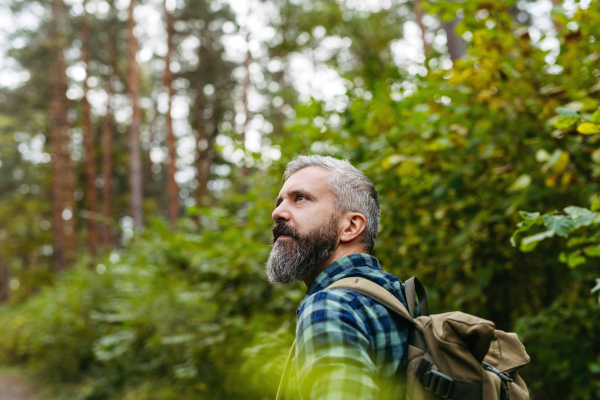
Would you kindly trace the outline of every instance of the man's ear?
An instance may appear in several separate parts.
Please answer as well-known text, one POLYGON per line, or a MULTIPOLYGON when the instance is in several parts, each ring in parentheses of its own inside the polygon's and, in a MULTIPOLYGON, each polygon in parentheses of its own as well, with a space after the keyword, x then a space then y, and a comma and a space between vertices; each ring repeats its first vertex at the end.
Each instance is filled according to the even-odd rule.
POLYGON ((359 213, 348 213, 341 217, 342 221, 342 231, 340 237, 340 242, 350 242, 360 236, 365 229, 367 223, 366 219, 364 215, 359 213))

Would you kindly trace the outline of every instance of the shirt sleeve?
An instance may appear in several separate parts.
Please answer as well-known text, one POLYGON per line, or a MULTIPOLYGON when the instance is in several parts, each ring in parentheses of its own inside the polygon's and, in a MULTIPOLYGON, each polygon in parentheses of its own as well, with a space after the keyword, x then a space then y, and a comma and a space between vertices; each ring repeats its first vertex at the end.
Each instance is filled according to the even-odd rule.
POLYGON ((297 346, 295 362, 296 377, 302 399, 320 400, 377 399, 380 391, 377 380, 377 368, 372 359, 372 352, 369 328, 359 316, 352 301, 339 290, 329 290, 317 293, 304 305, 299 316, 297 335, 297 346))

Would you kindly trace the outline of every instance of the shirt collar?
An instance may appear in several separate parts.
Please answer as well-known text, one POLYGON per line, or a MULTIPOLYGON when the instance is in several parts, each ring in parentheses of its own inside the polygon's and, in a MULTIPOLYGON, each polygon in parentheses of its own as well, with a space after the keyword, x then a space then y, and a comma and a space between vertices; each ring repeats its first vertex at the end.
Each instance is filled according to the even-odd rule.
POLYGON ((328 265, 317 277, 310 286, 307 291, 297 310, 297 314, 303 305, 310 296, 326 288, 335 282, 344 278, 352 275, 353 270, 360 267, 365 267, 377 269, 381 269, 376 258, 366 253, 359 253, 342 257, 328 265))

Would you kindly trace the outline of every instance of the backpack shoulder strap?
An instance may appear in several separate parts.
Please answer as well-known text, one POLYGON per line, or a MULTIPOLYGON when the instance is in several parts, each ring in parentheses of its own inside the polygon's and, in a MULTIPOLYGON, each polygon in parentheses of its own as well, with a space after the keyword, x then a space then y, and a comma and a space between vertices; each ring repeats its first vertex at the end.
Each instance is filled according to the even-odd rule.
POLYGON ((353 277, 342 279, 328 286, 326 289, 344 289, 356 292, 370 298, 374 301, 383 306, 391 312, 413 325, 416 325, 410 314, 404 305, 393 295, 388 291, 379 285, 373 282, 363 278, 353 277))
POLYGON ((426 293, 424 288, 420 281, 414 276, 405 281, 405 291, 407 299, 407 303, 409 308, 410 316, 414 318, 415 316, 415 293, 418 297, 419 310, 421 316, 429 316, 428 301, 426 293))

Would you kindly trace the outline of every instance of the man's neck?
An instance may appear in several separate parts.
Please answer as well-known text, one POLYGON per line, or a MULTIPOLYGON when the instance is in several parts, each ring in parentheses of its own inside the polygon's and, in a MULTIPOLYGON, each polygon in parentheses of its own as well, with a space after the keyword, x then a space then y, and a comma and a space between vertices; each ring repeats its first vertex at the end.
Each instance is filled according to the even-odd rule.
POLYGON ((363 246, 350 246, 338 247, 335 251, 333 255, 319 267, 315 269, 313 273, 303 280, 307 288, 308 289, 314 281, 324 269, 332 263, 345 256, 353 254, 365 253, 363 246))

